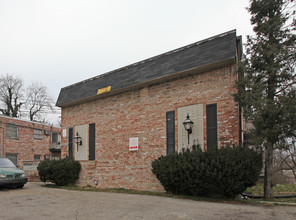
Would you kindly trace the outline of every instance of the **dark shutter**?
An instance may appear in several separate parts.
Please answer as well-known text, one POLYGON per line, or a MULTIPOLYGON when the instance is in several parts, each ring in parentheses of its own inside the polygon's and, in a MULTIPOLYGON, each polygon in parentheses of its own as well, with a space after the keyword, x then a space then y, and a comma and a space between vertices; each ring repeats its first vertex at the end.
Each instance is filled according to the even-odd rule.
POLYGON ((73 128, 71 128, 73 127, 69 128, 68 143, 68 156, 71 158, 73 158, 73 128))
POLYGON ((175 111, 168 111, 170 112, 166 112, 166 121, 167 139, 167 155, 173 154, 175 151, 175 111))
POLYGON ((95 160, 95 124, 89 124, 89 160, 95 160))
POLYGON ((209 104, 211 105, 207 105, 206 109, 207 125, 207 150, 216 150, 218 145, 217 142, 217 104, 209 104))

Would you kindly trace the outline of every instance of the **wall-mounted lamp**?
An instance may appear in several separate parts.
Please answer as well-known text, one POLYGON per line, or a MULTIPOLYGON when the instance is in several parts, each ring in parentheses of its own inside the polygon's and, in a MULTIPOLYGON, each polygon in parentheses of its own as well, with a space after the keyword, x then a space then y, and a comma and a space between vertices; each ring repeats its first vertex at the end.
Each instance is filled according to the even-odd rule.
POLYGON ((189 144, 189 136, 192 132, 193 123, 190 119, 189 115, 187 112, 187 116, 184 122, 183 123, 185 129, 188 133, 188 146, 189 144))
POLYGON ((77 131, 76 134, 74 138, 77 146, 77 153, 78 151, 78 145, 82 145, 82 139, 79 135, 77 131))

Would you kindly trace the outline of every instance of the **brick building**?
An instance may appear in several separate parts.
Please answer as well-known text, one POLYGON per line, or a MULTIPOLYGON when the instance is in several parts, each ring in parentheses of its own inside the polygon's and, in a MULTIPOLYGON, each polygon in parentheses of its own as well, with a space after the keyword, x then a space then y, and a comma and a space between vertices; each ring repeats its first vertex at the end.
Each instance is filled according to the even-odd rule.
POLYGON ((151 161, 161 156, 198 144, 203 150, 241 143, 242 138, 240 110, 232 95, 236 91, 235 84, 238 77, 237 68, 237 62, 241 59, 242 51, 241 38, 236 36, 236 31, 234 30, 139 62, 75 84, 61 89, 57 104, 62 110, 62 157, 69 156, 82 163, 82 170, 78 184, 83 185, 90 185, 105 188, 129 188, 154 191, 163 189, 151 170, 151 161), (188 114, 193 124, 192 132, 188 137, 188 133, 184 128, 183 123, 188 114))
POLYGON ((40 123, 23 120, 16 118, 9 117, 1 115, 0 118, 0 156, 6 157, 12 160, 12 162, 22 169, 24 169, 29 176, 30 181, 30 175, 37 175, 37 166, 40 160, 42 160, 46 158, 51 159, 55 159, 60 158, 61 152, 60 148, 61 134, 61 128, 51 126, 40 123))

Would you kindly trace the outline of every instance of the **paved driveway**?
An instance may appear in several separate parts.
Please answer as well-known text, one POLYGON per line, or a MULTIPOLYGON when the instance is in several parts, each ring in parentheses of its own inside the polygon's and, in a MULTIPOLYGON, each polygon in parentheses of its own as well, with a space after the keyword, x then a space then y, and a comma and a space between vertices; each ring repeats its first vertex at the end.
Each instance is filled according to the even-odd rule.
POLYGON ((97 192, 85 192, 56 189, 51 189, 41 186, 43 183, 27 183, 23 189, 4 189, 0 190, 0 220, 18 220, 67 219, 71 220, 112 219, 161 219, 163 220, 208 219, 278 219, 282 220, 295 219, 296 211, 296 207, 278 206, 263 206, 241 205, 193 201, 188 200, 150 196, 97 192))

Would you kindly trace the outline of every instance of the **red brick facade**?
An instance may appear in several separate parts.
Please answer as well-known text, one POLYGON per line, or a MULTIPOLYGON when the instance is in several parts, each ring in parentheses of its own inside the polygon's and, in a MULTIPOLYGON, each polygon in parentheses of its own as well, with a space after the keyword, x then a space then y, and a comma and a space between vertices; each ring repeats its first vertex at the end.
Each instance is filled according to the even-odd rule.
MULTIPOLYGON (((235 84, 237 77, 236 64, 229 64, 221 68, 212 69, 207 71, 200 71, 193 72, 189 75, 145 86, 141 88, 120 93, 70 107, 62 108, 62 128, 63 132, 62 141, 62 158, 68 155, 69 128, 73 128, 73 135, 77 134, 74 127, 95 123, 95 160, 81 160, 82 170, 78 184, 96 186, 102 188, 128 188, 153 191, 164 190, 151 170, 151 162, 162 155, 166 155, 167 141, 166 118, 166 112, 175 110, 175 150, 178 151, 178 121, 184 121, 186 117, 178 118, 177 112, 181 107, 199 104, 203 106, 203 145, 205 150, 207 146, 207 124, 206 105, 217 103, 217 119, 218 147, 235 144, 239 144, 239 108, 232 95, 235 91, 235 84), (135 151, 129 151, 129 140, 133 137, 137 137, 139 141, 139 149, 135 151)), ((89 152, 87 144, 80 148, 73 141, 73 149, 74 159, 78 149, 78 153, 85 150, 89 152)), ((201 126, 195 122, 194 127, 201 126)), ((35 151, 40 150, 36 147, 35 151)))
POLYGON ((62 129, 39 123, 32 122, 4 116, 0 116, 0 156, 5 157, 13 158, 17 158, 17 164, 20 168, 25 170, 30 178, 37 175, 36 167, 38 164, 39 159, 42 160, 46 157, 49 158, 60 157, 59 146, 57 146, 57 142, 52 142, 52 137, 53 133, 59 136, 62 129), (11 128, 12 127, 15 132, 13 132, 14 137, 11 137, 7 130, 11 128))

